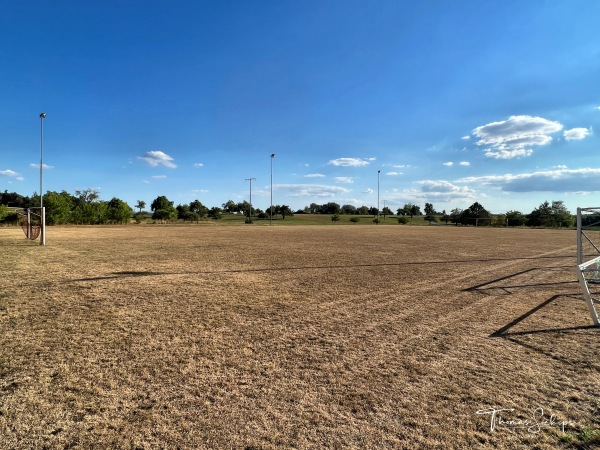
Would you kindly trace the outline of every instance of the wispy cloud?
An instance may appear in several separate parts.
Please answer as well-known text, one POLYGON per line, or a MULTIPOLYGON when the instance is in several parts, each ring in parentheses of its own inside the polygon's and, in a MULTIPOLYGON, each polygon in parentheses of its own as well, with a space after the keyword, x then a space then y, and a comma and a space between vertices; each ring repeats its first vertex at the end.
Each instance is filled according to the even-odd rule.
MULTIPOLYGON (((43 162, 42 167, 44 170, 48 169, 52 169, 55 167, 53 166, 48 165, 44 163, 43 162)), ((32 168, 38 169, 40 168, 40 164, 38 163, 31 163, 30 166, 32 168)))
POLYGON ((362 191, 362 193, 369 194, 373 193, 375 191, 373 190, 374 189, 368 188, 364 191, 362 191))
POLYGON ((195 162, 194 167, 202 167, 205 165, 202 163, 196 163, 195 162))
POLYGON ((479 138, 476 145, 488 147, 484 150, 485 156, 497 159, 509 159, 529 156, 533 153, 532 146, 543 146, 553 141, 550 135, 563 129, 563 125, 558 122, 545 119, 541 117, 536 117, 526 115, 510 116, 507 120, 491 123, 473 129, 473 135, 479 138))
POLYGON ((315 174, 307 174, 303 176, 306 178, 320 178, 325 177, 325 175, 317 173, 313 173, 315 174))
POLYGON ((336 177, 334 178, 337 183, 345 183, 350 184, 354 182, 353 178, 351 177, 343 177, 339 176, 341 177, 336 177))
POLYGON ((443 165, 449 167, 453 166, 454 163, 452 162, 444 162, 443 165))
POLYGON ((385 175, 390 176, 398 176, 403 174, 402 172, 392 171, 388 172, 387 171, 385 175))
POLYGON ((137 158, 142 160, 152 167, 162 166, 173 169, 177 167, 173 162, 173 158, 160 150, 146 152, 143 156, 137 158))
POLYGON ((5 170, 0 171, 0 176, 13 177, 18 177, 19 175, 18 173, 9 169, 5 170))
POLYGON ((155 175, 150 178, 157 179, 165 179, 168 177, 165 175, 155 175))
POLYGON ((465 140, 469 140, 472 138, 468 135, 464 136, 460 139, 465 140))
POLYGON ((455 181, 461 183, 468 183, 479 184, 498 187, 507 192, 532 192, 536 191, 553 192, 569 192, 592 191, 600 191, 600 168, 591 168, 571 169, 560 167, 552 170, 538 171, 529 173, 494 175, 463 178, 455 181))
POLYGON ((374 160, 374 158, 367 158, 363 159, 357 158, 339 158, 337 159, 331 160, 327 163, 334 166, 355 167, 360 167, 365 166, 370 164, 370 161, 374 160))
POLYGON ((470 162, 466 161, 462 161, 458 164, 461 166, 470 166, 470 162))
POLYGON ((440 201, 448 201, 460 199, 472 199, 476 196, 474 190, 466 186, 459 186, 444 180, 423 180, 418 182, 421 186, 422 194, 418 196, 425 198, 434 198, 440 201))
POLYGON ((586 128, 574 128, 569 130, 565 130, 563 134, 566 141, 574 140, 581 140, 585 138, 590 135, 590 130, 586 128))

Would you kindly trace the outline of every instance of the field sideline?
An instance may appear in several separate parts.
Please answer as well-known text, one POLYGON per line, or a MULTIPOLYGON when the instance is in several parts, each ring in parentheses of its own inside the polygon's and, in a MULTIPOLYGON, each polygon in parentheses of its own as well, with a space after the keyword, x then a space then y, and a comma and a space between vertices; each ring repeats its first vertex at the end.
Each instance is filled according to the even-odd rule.
POLYGON ((19 228, 0 228, 2 286, 0 303, 0 449, 59 448, 234 448, 238 449, 411 448, 596 448, 600 443, 600 330, 593 326, 574 274, 576 231, 558 230, 456 227, 302 226, 223 226, 132 225, 97 227, 48 227, 46 247, 27 241, 19 228))

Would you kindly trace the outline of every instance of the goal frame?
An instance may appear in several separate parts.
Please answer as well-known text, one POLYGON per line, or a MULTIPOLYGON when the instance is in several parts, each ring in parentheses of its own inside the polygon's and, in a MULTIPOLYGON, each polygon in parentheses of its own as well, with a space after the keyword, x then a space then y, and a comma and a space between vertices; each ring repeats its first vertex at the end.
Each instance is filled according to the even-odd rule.
MULTIPOLYGON (((594 247, 600 257, 600 242, 594 242, 592 238, 585 232, 588 226, 583 226, 583 213, 588 212, 598 212, 600 217, 600 207, 578 207, 577 210, 577 265, 583 264, 586 257, 584 254, 584 243, 587 243, 594 247)), ((593 224, 591 225, 600 228, 600 220, 598 223, 593 224)))
POLYGON ((577 207, 577 269, 578 279, 591 316, 593 321, 596 326, 600 327, 600 316, 599 312, 600 308, 600 295, 600 238, 595 240, 591 233, 585 232, 594 228, 600 230, 600 207, 577 207), (598 214, 598 222, 590 224, 583 225, 583 218, 584 214, 590 212, 598 214), (597 254, 595 256, 584 253, 584 245, 594 249, 597 254), (598 289, 590 289, 590 285, 594 286, 597 285, 598 289))
POLYGON ((596 292, 591 292, 589 284, 598 284, 600 288, 600 255, 598 257, 578 265, 578 279, 591 316, 594 323, 597 327, 600 327, 600 318, 597 303, 600 305, 600 298, 595 298, 596 292), (585 275, 593 272, 593 282, 585 275))
POLYGON ((30 207, 25 209, 25 213, 20 213, 15 208, 15 212, 23 216, 26 216, 27 226, 25 234, 26 234, 26 239, 36 240, 38 236, 33 237, 31 216, 34 215, 39 217, 40 225, 40 234, 39 232, 40 243, 41 247, 46 245, 46 220, 45 207, 30 207))

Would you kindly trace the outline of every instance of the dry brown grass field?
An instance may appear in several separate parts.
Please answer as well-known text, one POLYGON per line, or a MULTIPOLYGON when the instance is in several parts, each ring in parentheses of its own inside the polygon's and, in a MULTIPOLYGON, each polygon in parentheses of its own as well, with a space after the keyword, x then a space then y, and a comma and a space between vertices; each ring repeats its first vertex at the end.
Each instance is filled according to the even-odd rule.
POLYGON ((0 294, 0 449, 80 448, 169 449, 260 449, 597 448, 600 438, 600 329, 594 328, 575 278, 575 231, 444 227, 360 226, 131 226, 115 227, 49 227, 45 248, 26 240, 20 228, 0 228, 2 288, 0 294))

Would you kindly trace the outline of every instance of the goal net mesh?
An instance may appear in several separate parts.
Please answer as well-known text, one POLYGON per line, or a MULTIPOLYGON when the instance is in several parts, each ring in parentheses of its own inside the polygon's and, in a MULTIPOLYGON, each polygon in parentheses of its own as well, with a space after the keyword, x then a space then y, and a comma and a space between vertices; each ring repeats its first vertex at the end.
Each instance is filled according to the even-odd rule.
POLYGON ((34 212, 29 211, 29 213, 17 212, 19 219, 20 224, 25 234, 28 239, 34 240, 38 238, 41 232, 42 228, 42 220, 41 215, 34 212))

